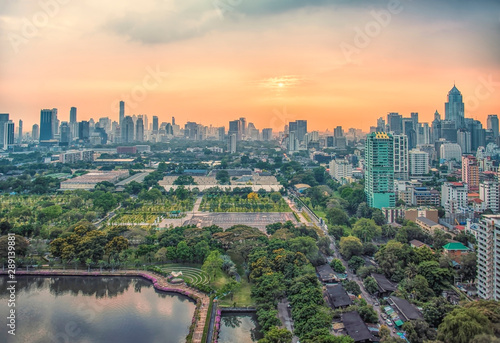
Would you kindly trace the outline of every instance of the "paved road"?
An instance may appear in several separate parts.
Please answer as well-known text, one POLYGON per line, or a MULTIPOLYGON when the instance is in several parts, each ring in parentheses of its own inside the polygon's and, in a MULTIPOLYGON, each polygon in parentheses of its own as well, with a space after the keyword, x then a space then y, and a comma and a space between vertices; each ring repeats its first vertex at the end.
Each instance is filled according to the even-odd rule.
MULTIPOLYGON (((293 325, 294 323, 292 318, 291 317, 291 312, 289 306, 288 308, 289 303, 287 299, 282 299, 278 304, 278 317, 282 323, 283 326, 289 331, 293 333, 294 329, 293 325)), ((293 336, 292 341, 292 343, 297 343, 299 340, 297 336, 293 336)))

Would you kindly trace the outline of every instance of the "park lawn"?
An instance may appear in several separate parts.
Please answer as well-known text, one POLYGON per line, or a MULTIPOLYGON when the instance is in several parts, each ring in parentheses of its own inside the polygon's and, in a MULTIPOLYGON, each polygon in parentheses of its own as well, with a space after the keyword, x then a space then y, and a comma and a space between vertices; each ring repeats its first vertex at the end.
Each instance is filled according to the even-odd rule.
POLYGON ((216 275, 215 279, 214 281, 212 275, 210 275, 210 280, 211 278, 210 285, 212 286, 216 289, 220 289, 222 287, 226 284, 230 282, 231 278, 225 273, 221 271, 218 271, 216 275))
POLYGON ((313 210, 314 213, 319 217, 324 219, 325 221, 326 219, 326 213, 324 211, 320 210, 313 210))
POLYGON ((251 284, 247 282, 246 278, 242 276, 241 283, 241 287, 233 294, 233 298, 231 301, 231 296, 229 295, 220 301, 220 306, 226 306, 233 307, 234 303, 236 303, 236 307, 244 307, 251 306, 255 305, 255 304, 251 297, 251 284))

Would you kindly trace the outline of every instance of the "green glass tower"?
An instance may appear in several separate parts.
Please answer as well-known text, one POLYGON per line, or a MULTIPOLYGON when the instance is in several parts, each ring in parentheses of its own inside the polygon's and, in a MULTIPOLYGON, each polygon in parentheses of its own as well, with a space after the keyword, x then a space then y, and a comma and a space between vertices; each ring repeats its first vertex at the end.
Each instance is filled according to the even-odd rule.
POLYGON ((395 207, 394 176, 394 141, 392 135, 382 132, 375 132, 368 135, 366 140, 365 155, 365 163, 366 167, 365 180, 365 192, 367 199, 367 203, 371 208, 395 207))

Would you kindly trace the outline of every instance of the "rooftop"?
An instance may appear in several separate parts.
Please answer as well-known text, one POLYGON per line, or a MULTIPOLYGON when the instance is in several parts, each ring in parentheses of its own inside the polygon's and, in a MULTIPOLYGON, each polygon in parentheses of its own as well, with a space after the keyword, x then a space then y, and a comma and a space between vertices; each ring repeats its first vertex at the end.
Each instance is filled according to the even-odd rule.
POLYGON ((410 320, 414 320, 421 319, 422 315, 418 309, 412 304, 406 300, 404 299, 393 296, 390 296, 390 298, 394 304, 396 308, 403 316, 406 320, 406 321, 410 320))
POLYGON ((350 312, 346 312, 341 315, 342 321, 347 332, 347 333, 355 342, 370 341, 374 338, 369 330, 367 326, 361 318, 357 311, 352 311, 350 312))
POLYGON ((378 285, 380 291, 383 292, 387 291, 392 292, 397 290, 397 287, 382 274, 380 274, 372 273, 371 275, 376 281, 378 285))
POLYGON ((451 251, 466 251, 470 250, 470 249, 459 242, 455 242, 453 243, 449 243, 443 246, 443 249, 451 251))
POLYGON ((328 294, 330 300, 335 308, 352 305, 352 303, 351 299, 350 299, 345 290, 341 284, 338 284, 334 285, 329 285, 326 287, 328 294))

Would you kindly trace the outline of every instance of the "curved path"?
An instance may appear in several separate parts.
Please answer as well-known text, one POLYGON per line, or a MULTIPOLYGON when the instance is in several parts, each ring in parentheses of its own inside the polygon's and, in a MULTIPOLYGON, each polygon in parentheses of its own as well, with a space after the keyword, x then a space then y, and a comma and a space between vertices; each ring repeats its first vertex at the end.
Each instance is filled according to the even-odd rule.
MULTIPOLYGON (((75 271, 67 270, 41 271, 24 271, 16 270, 16 275, 37 275, 50 276, 54 275, 81 276, 135 276, 142 277, 153 282, 154 287, 159 290, 163 291, 179 293, 188 296, 197 302, 196 308, 193 319, 195 322, 194 330, 192 338, 192 343, 201 343, 209 306, 209 297, 204 293, 196 289, 190 287, 184 284, 173 284, 168 282, 167 278, 150 271, 129 270, 110 272, 98 272, 75 271)), ((0 274, 7 274, 7 271, 0 271, 0 274)))

